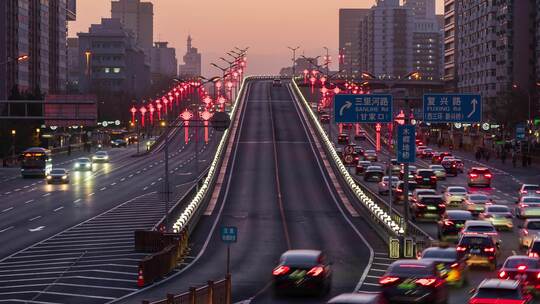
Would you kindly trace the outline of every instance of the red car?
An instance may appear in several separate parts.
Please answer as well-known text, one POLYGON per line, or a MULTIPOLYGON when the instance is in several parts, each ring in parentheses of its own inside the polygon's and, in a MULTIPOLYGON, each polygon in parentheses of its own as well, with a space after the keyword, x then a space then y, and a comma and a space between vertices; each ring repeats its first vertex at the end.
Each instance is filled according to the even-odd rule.
POLYGON ((524 286, 530 286, 536 288, 540 288, 540 260, 537 258, 524 255, 516 255, 512 256, 509 256, 499 271, 498 276, 501 279, 511 279, 520 281, 524 286))
POLYGON ((533 304, 533 299, 532 295, 523 292, 522 287, 519 281, 513 280, 486 279, 479 284, 478 288, 473 290, 474 292, 468 303, 471 304, 533 304))

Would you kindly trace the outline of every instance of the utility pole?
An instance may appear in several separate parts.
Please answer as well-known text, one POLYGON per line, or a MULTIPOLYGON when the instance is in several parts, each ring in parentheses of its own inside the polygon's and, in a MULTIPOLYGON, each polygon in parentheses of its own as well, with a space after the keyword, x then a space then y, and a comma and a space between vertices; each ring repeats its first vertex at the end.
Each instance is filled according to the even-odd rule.
POLYGON ((292 73, 293 79, 296 74, 295 66, 296 64, 296 51, 301 47, 297 46, 296 48, 288 47, 293 53, 292 62, 292 73))
MULTIPOLYGON (((403 189, 404 193, 404 223, 403 227, 404 231, 404 235, 407 235, 410 216, 409 195, 409 163, 405 161, 404 166, 404 185, 403 189)), ((407 95, 404 99, 405 105, 405 110, 404 125, 409 125, 410 121, 409 119, 410 115, 409 102, 409 98, 407 95)))

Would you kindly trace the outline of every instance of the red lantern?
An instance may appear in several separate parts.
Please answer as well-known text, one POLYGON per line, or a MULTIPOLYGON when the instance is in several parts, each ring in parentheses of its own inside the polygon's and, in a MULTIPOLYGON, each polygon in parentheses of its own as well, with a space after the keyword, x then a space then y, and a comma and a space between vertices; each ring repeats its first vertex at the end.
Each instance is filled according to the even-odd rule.
POLYGON ((208 143, 209 139, 208 132, 208 121, 213 115, 213 114, 207 111, 203 111, 205 112, 201 113, 201 118, 203 119, 204 127, 204 137, 205 143, 208 143))
POLYGON ((146 125, 145 124, 145 114, 147 110, 146 109, 143 105, 139 110, 141 112, 141 116, 142 126, 146 125))
POLYGON ((135 124, 135 114, 137 111, 137 110, 133 105, 131 109, 130 110, 130 111, 132 115, 132 124, 135 124))
POLYGON ((192 113, 186 109, 185 111, 180 114, 180 118, 184 121, 185 137, 185 143, 187 144, 189 141, 189 122, 193 116, 193 113, 192 113))

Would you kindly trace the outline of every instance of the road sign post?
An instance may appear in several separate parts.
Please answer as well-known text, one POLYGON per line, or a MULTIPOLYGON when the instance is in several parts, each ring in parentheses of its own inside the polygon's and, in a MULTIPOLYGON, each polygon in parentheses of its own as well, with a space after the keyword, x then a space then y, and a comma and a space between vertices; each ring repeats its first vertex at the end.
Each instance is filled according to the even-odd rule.
POLYGON ((423 97, 423 114, 424 122, 437 123, 477 123, 482 121, 482 99, 480 95, 474 94, 425 94, 423 97))
POLYGON ((393 99, 392 95, 384 94, 339 94, 334 96, 334 117, 335 123, 385 123, 392 122, 392 109, 393 99))
MULTIPOLYGON (((413 163, 416 161, 415 138, 415 125, 398 125, 397 129, 398 133, 397 154, 397 159, 398 163, 413 163)), ((407 172, 404 174, 408 174, 407 172)))
POLYGON ((223 242, 227 244, 227 249, 226 268, 226 274, 229 275, 230 273, 230 244, 233 243, 237 243, 238 228, 234 226, 223 226, 225 227, 221 227, 220 231, 222 243, 223 242))

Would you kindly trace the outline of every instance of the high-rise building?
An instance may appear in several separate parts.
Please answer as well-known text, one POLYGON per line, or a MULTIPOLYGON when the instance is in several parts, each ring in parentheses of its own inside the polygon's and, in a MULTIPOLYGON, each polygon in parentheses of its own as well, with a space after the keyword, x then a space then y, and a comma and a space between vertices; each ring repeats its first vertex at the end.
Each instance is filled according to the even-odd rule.
POLYGON ((100 24, 92 24, 87 33, 78 33, 79 41, 79 88, 81 92, 98 94, 108 92, 133 94, 138 97, 145 93, 150 85, 150 65, 144 62, 145 55, 144 51, 138 47, 131 31, 124 28, 119 19, 111 18, 103 18, 100 24))
POLYGON ((413 65, 413 32, 414 26, 412 12, 411 8, 401 7, 398 0, 379 0, 376 5, 371 8, 368 14, 362 21, 360 27, 360 53, 359 70, 369 72, 381 78, 392 78, 399 77, 412 71, 413 65))
POLYGON ((75 19, 76 15, 75 7, 75 0, 56 0, 42 1, 20 0, 2 0, 0 5, 0 52, 0 99, 8 99, 14 90, 47 93, 59 93, 65 90, 67 75, 67 48, 66 44, 67 22, 75 19), (19 62, 15 59, 22 55, 28 55, 28 60, 19 62))
POLYGON ((151 70, 153 78, 168 77, 173 77, 177 76, 177 69, 178 65, 175 53, 175 48, 168 47, 168 42, 155 42, 155 45, 152 50, 152 59, 151 70))
POLYGON ((201 67, 202 57, 197 48, 192 46, 192 39, 190 34, 187 39, 187 49, 186 53, 183 57, 184 64, 179 66, 179 77, 186 77, 201 76, 201 67))
POLYGON ((339 49, 344 56, 343 62, 340 62, 339 69, 345 74, 350 76, 359 74, 360 45, 360 32, 362 19, 369 13, 369 9, 339 9, 339 49))
POLYGON ((153 4, 150 2, 141 2, 141 0, 119 0, 117 1, 112 1, 111 6, 111 17, 114 18, 120 19, 125 29, 129 29, 133 32, 137 45, 144 50, 146 57, 146 62, 151 63, 151 52, 153 45, 153 4))
POLYGON ((67 83, 69 90, 74 91, 78 89, 79 77, 79 69, 80 65, 79 60, 79 38, 67 38, 67 60, 68 64, 67 83))
POLYGON ((457 89, 457 74, 456 63, 458 54, 457 47, 457 35, 456 37, 457 24, 456 5, 459 5, 459 0, 444 0, 444 50, 443 57, 444 67, 443 78, 449 91, 457 89))
MULTIPOLYGON (((536 31, 535 29, 536 35, 536 71, 537 71, 536 75, 537 87, 537 91, 539 90, 538 88, 538 84, 540 84, 540 0, 536 0, 536 31)), ((540 96, 538 96, 539 101, 540 100, 540 96)), ((540 111, 540 107, 538 110, 540 111)))

